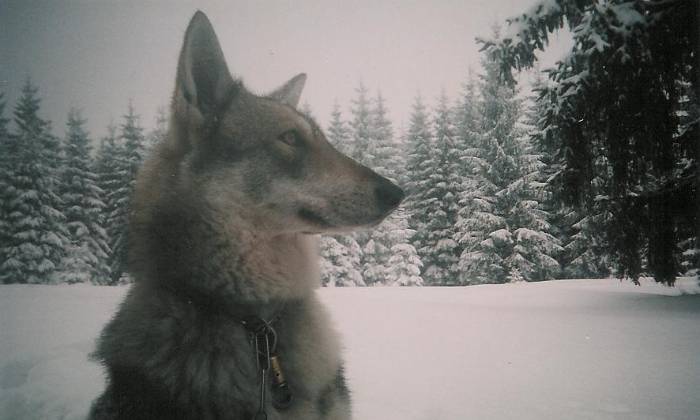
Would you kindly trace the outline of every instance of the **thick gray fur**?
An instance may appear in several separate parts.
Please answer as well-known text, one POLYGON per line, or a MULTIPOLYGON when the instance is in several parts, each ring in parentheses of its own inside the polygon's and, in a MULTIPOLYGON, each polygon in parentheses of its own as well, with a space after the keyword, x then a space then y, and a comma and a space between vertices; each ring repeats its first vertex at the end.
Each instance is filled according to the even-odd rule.
POLYGON ((168 138, 155 149, 139 173, 131 205, 129 236, 129 268, 135 282, 118 311, 101 335, 93 357, 104 365, 108 378, 107 390, 93 403, 90 420, 252 419, 258 408, 259 376, 251 342, 239 320, 252 314, 265 319, 277 318, 278 351, 294 400, 289 408, 279 411, 266 401, 267 419, 351 419, 350 396, 344 377, 340 341, 315 293, 319 281, 316 233, 338 232, 378 223, 399 204, 403 194, 400 189, 375 173, 344 156, 331 147, 314 122, 294 110, 307 76, 299 75, 269 96, 255 96, 230 74, 211 24, 203 13, 197 12, 189 24, 179 61, 168 138))

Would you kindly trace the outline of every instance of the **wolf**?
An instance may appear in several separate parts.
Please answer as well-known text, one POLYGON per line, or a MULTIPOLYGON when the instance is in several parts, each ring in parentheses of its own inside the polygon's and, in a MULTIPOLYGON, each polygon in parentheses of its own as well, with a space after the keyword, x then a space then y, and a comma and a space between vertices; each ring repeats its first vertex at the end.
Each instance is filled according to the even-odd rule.
POLYGON ((227 419, 351 419, 350 395, 344 375, 339 338, 314 291, 319 286, 317 234, 349 231, 378 224, 399 205, 405 193, 398 186, 331 147, 317 123, 295 109, 307 76, 301 73, 267 96, 250 93, 240 80, 231 76, 215 33, 207 17, 199 10, 189 23, 179 57, 168 134, 139 171, 131 203, 129 226, 129 270, 135 281, 118 310, 101 333, 93 357, 105 367, 108 387, 93 403, 89 416, 90 420, 227 419))

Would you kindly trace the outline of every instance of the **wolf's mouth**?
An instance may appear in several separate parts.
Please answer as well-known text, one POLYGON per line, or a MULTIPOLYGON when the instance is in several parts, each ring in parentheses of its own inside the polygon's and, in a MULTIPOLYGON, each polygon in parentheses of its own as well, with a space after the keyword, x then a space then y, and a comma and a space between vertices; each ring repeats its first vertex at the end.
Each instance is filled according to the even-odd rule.
POLYGON ((301 208, 298 212, 298 216, 303 219, 315 225, 325 228, 329 228, 334 226, 324 218, 317 213, 313 211, 306 208, 301 208))

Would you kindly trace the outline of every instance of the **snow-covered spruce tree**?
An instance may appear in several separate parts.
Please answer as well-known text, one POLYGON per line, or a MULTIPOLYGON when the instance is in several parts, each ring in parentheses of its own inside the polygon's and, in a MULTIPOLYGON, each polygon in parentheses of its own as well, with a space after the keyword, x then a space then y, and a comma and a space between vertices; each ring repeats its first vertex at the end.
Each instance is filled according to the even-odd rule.
MULTIPOLYGON (((474 148, 477 143, 477 133, 481 124, 479 120, 480 115, 478 107, 478 88, 476 79, 473 71, 470 67, 466 81, 463 85, 462 95, 457 102, 454 110, 456 131, 457 138, 463 149, 474 148)), ((470 167, 462 165, 462 169, 465 175, 472 173, 467 171, 470 167)))
MULTIPOLYGON (((521 155, 516 155, 519 166, 521 179, 509 185, 503 195, 513 194, 509 212, 508 225, 515 228, 513 254, 508 261, 511 271, 516 270, 523 280, 534 281, 551 279, 559 277, 561 273, 561 266, 558 259, 563 250, 560 239, 555 235, 558 231, 557 227, 552 224, 553 216, 546 205, 548 194, 542 173, 544 166, 540 160, 541 156, 532 146, 529 135, 525 134, 517 140, 520 144, 521 155)), ((515 279, 516 275, 511 275, 511 281, 515 279)))
POLYGON ((601 241, 601 235, 598 227, 606 225, 605 214, 594 214, 581 217, 577 211, 571 208, 570 213, 564 215, 563 221, 567 223, 568 231, 564 248, 564 260, 563 275, 567 278, 602 278, 607 277, 611 274, 610 259, 601 241))
MULTIPOLYGON (((377 163, 374 153, 377 141, 374 137, 374 124, 373 111, 366 87, 361 81, 359 86, 356 90, 357 98, 352 101, 350 128, 350 142, 346 150, 351 157, 361 163, 370 167, 377 163)), ((362 250, 362 258, 361 263, 364 282, 368 285, 379 284, 383 283, 383 275, 384 263, 388 258, 388 248, 377 235, 381 236, 380 227, 370 231, 357 232, 352 235, 362 250), (372 239, 377 236, 377 241, 372 239)))
MULTIPOLYGON (((386 265, 391 255, 390 243, 387 230, 381 227, 377 227, 368 234, 362 248, 362 272, 365 283, 369 286, 380 286, 385 284, 386 274, 386 265)), ((385 226, 388 220, 387 218, 380 226, 385 226)))
POLYGON ((50 123, 39 117, 40 101, 37 95, 37 88, 28 80, 22 88, 22 93, 15 107, 14 114, 16 133, 12 134, 9 146, 11 154, 7 157, 12 160, 8 182, 10 188, 5 191, 8 230, 0 253, 6 258, 0 264, 0 280, 4 283, 52 283, 56 281, 56 270, 62 260, 67 242, 66 234, 65 217, 61 211, 61 202, 57 192, 57 171, 59 159, 59 146, 58 139, 50 133, 50 123))
POLYGON ((336 100, 333 106, 330 123, 326 132, 328 141, 338 150, 342 153, 346 154, 350 154, 351 146, 350 142, 351 134, 346 122, 343 119, 339 104, 336 100))
POLYGON ((164 141, 167 135, 168 127, 168 122, 167 109, 164 107, 158 107, 156 115, 154 128, 146 135, 143 148, 144 158, 145 159, 154 147, 158 144, 164 141))
POLYGON ((139 123, 139 116, 134 113, 133 107, 130 103, 127 113, 124 117, 124 121, 120 128, 120 134, 118 140, 121 144, 114 148, 114 171, 115 177, 114 181, 119 183, 109 190, 107 199, 111 207, 111 212, 108 216, 109 223, 107 227, 111 253, 109 262, 112 284, 124 281, 126 272, 128 241, 128 219, 131 195, 133 190, 137 172, 142 162, 144 137, 142 128, 139 123))
POLYGON ((460 160, 461 152, 458 147, 455 131, 454 116, 447 97, 443 91, 438 99, 434 114, 433 126, 434 138, 432 151, 429 161, 431 169, 427 177, 421 211, 428 216, 425 222, 424 240, 419 250, 424 266, 423 277, 428 285, 456 285, 458 254, 458 245, 454 238, 459 207, 458 203, 461 193, 460 160))
POLYGON ((513 245, 512 232, 507 229, 507 221, 502 208, 498 205, 496 194, 503 189, 502 184, 508 185, 517 176, 516 164, 512 156, 506 155, 501 143, 508 143, 512 153, 515 142, 513 130, 518 117, 518 104, 515 98, 515 92, 500 87, 488 74, 482 77, 479 88, 480 98, 478 106, 480 127, 478 129, 481 133, 475 145, 476 150, 469 159, 473 169, 470 188, 465 194, 465 198, 470 204, 469 212, 461 211, 459 225, 462 235, 460 242, 463 248, 459 263, 463 278, 470 284, 507 282, 510 272, 505 260, 511 255, 513 245), (509 178, 499 179, 502 172, 509 178))
POLYGON ((67 131, 63 147, 65 159, 62 169, 61 195, 68 234, 69 244, 61 266, 60 281, 66 283, 88 283, 102 284, 107 282, 109 271, 107 265, 109 250, 102 215, 106 206, 102 200, 103 192, 98 186, 90 154, 90 140, 84 127, 85 121, 77 110, 73 109, 68 114, 67 131))
POLYGON ((407 182, 406 157, 405 151, 402 142, 403 137, 396 135, 393 125, 388 115, 388 110, 381 92, 378 92, 372 110, 372 139, 375 144, 374 149, 375 160, 373 168, 379 173, 389 178, 403 188, 407 182))
POLYGON ((118 169, 117 159, 124 153, 120 150, 123 146, 118 141, 117 127, 111 123, 107 128, 108 132, 106 136, 101 139, 99 147, 97 151, 95 162, 95 170, 97 177, 97 184, 101 191, 101 200, 105 205, 102 215, 103 224, 107 234, 107 242, 109 250, 107 267, 109 271, 108 279, 108 283, 112 284, 112 279, 111 264, 113 252, 111 248, 114 242, 112 236, 115 232, 116 223, 111 216, 116 214, 117 203, 115 201, 118 196, 115 192, 121 187, 121 178, 118 169))
POLYGON ((552 228, 548 221, 549 215, 539 204, 541 183, 539 181, 541 165, 536 154, 532 153, 524 127, 518 124, 520 117, 520 104, 514 89, 502 85, 499 80, 497 66, 485 60, 480 90, 481 135, 479 158, 476 162, 475 189, 472 195, 474 209, 460 224, 472 233, 463 241, 465 248, 460 258, 460 267, 472 281, 477 283, 540 280, 552 277, 559 269, 559 264, 552 256, 561 250, 557 239, 549 233, 552 228))
MULTIPOLYGON (((679 100, 678 107, 674 114, 678 117, 677 137, 684 136, 689 130, 693 130, 700 121, 700 101, 698 98, 699 93, 697 89, 693 89, 693 83, 681 76, 676 83, 676 89, 679 100)), ((678 250, 680 255, 679 264, 679 274, 686 276, 693 276, 700 280, 700 233, 696 234, 690 231, 698 225, 691 222, 677 226, 678 250)), ((680 166, 693 165, 692 161, 683 157, 680 166)), ((700 142, 698 142, 698 149, 700 149, 700 142)))
MULTIPOLYGON (((542 179, 546 183, 545 196, 540 202, 544 209, 551 215, 552 233, 559 239, 563 249, 558 258, 562 270, 561 275, 566 278, 602 278, 610 275, 610 259, 601 241, 602 227, 606 225, 606 217, 609 217, 602 206, 594 205, 589 207, 586 214, 562 202, 557 195, 552 193, 553 187, 552 182, 563 168, 564 162, 558 151, 560 139, 548 133, 546 118, 546 104, 540 100, 541 95, 552 91, 548 88, 551 83, 544 78, 539 70, 535 69, 532 85, 535 95, 528 98, 528 106, 527 119, 530 126, 530 139, 543 164, 542 179)), ((605 179, 595 179, 594 183, 604 183, 605 179)))
MULTIPOLYGON (((689 130, 693 130, 700 120, 700 102, 691 82, 682 78, 677 81, 676 87, 679 93, 679 107, 675 114, 679 119, 679 124, 677 132, 677 136, 684 136, 689 130)), ((700 238, 691 231, 695 226, 692 222, 677 226, 678 230, 677 236, 679 240, 678 248, 681 255, 680 264, 680 273, 685 276, 694 276, 700 279, 700 238)), ((680 166, 693 165, 692 160, 683 157, 680 166)), ((700 142, 698 142, 698 148, 700 148, 700 142)))
MULTIPOLYGON (((386 265, 390 256, 391 244, 388 237, 387 224, 386 220, 379 225, 368 231, 358 232, 353 235, 361 247, 361 255, 362 275, 367 286, 380 286, 385 284, 386 278, 386 265)), ((362 163, 374 169, 378 167, 382 175, 387 176, 386 160, 387 156, 377 154, 378 151, 385 150, 392 145, 385 143, 393 141, 390 122, 384 118, 385 110, 381 101, 379 114, 376 113, 377 109, 373 107, 368 110, 367 119, 367 145, 364 151, 364 159, 362 163)), ((364 133, 355 131, 355 138, 362 138, 364 133)), ((360 125, 364 129, 365 125, 360 125)))
POLYGON ((343 236, 322 236, 320 245, 321 249, 321 278, 323 286, 332 287, 342 287, 365 286, 361 272, 361 266, 360 262, 361 252, 360 248, 356 241, 349 235, 343 236))
POLYGON ((399 208, 389 217, 385 223, 389 241, 392 245, 390 251, 390 256, 387 262, 384 272, 385 277, 384 284, 388 286, 422 286, 424 281, 420 274, 422 265, 421 260, 415 248, 410 241, 415 232, 408 227, 408 218, 405 209, 399 208))
MULTIPOLYGON (((397 229, 397 213, 391 215, 382 223, 367 233, 359 235, 363 248, 363 274, 367 285, 383 285, 393 283, 392 279, 388 278, 389 261, 392 256, 392 250, 395 246, 403 244, 413 247, 404 241, 410 240, 411 234, 400 235, 393 232, 397 229)), ((368 145, 368 160, 367 164, 380 174, 396 182, 401 176, 403 165, 400 152, 394 138, 393 129, 382 95, 378 93, 370 111, 370 141, 368 145)))
MULTIPOLYGON (((362 276, 362 250, 356 239, 356 234, 350 233, 345 235, 323 236, 320 243, 322 259, 322 285, 327 286, 366 286, 362 276)), ((335 102, 331 115, 331 119, 327 132, 328 141, 341 152, 346 153, 349 149, 350 131, 343 119, 338 103, 335 102)))
POLYGON ((376 172, 395 181, 399 178, 399 172, 403 169, 399 160, 400 155, 397 151, 397 146, 395 142, 392 124, 388 117, 388 112, 382 94, 378 91, 376 97, 371 106, 370 113, 370 140, 368 144, 368 151, 367 155, 371 158, 365 163, 369 166, 376 172))
MULTIPOLYGON (((480 173, 479 169, 483 164, 480 147, 481 141, 480 131, 482 125, 480 119, 478 89, 477 82, 471 68, 467 80, 463 87, 463 95, 457 103, 455 111, 456 125, 456 140, 458 144, 459 156, 458 176, 461 184, 454 238, 458 245, 459 257, 467 246, 472 243, 475 238, 481 235, 481 227, 471 222, 473 213, 479 210, 481 201, 478 190, 480 173)), ((469 276, 470 272, 458 266, 458 274, 451 284, 466 285, 473 283, 469 276)))
MULTIPOLYGON (((9 133, 8 125, 10 120, 5 115, 5 111, 6 103, 5 96, 4 92, 0 92, 0 139, 2 139, 2 142, 0 142, 0 147, 4 149, 6 146, 8 141, 9 133)), ((1 160, 4 157, 0 157, 1 160)))
MULTIPOLYGON (((356 235, 353 233, 344 235, 323 236, 320 243, 322 260, 322 285, 327 286, 366 286, 362 277, 362 268, 361 264, 362 252, 360 245, 356 241, 356 235)), ((339 104, 335 101, 332 112, 329 126, 326 132, 328 140, 334 147, 343 153, 348 153, 351 148, 350 140, 351 134, 347 124, 343 119, 339 104)))
MULTIPOLYGON (((467 81, 463 84, 463 92, 461 97, 457 102, 454 109, 455 129, 455 139, 459 153, 459 164, 457 168, 459 173, 459 178, 467 182, 461 186, 461 191, 470 190, 470 178, 474 175, 476 170, 479 151, 481 123, 480 119, 478 89, 477 82, 472 70, 470 68, 467 81)), ((460 208, 468 207, 467 203, 460 202, 460 208)))
POLYGON ((428 211, 433 199, 428 194, 430 182, 429 180, 434 166, 431 159, 432 137, 428 113, 419 95, 414 102, 404 146, 407 150, 406 166, 407 178, 406 190, 407 196, 405 203, 409 216, 409 227, 417 232, 411 239, 411 243, 419 252, 425 245, 427 238, 427 226, 430 216, 428 211))
POLYGON ((351 113, 352 117, 350 122, 351 134, 350 146, 347 151, 349 156, 361 163, 366 164, 374 158, 368 154, 368 150, 371 139, 371 115, 370 101, 368 97, 368 91, 361 81, 356 91, 357 98, 352 101, 351 113))
POLYGON ((675 87, 678 80, 688 81, 697 101, 700 90, 700 45, 697 41, 700 3, 694 0, 644 1, 610 1, 548 0, 539 2, 519 16, 509 20, 509 35, 500 40, 481 41, 489 56, 498 62, 504 79, 513 84, 512 70, 532 67, 536 59, 535 50, 546 48, 549 34, 567 25, 573 34, 574 42, 567 56, 547 72, 552 85, 541 96, 547 110, 545 115, 547 134, 562 140, 558 149, 564 165, 556 180, 557 190, 563 199, 588 213, 591 205, 600 205, 610 216, 603 228, 605 244, 616 266, 618 276, 636 280, 644 270, 643 261, 648 261, 648 269, 657 281, 672 284, 679 271, 684 270, 678 244, 700 235, 700 202, 697 198, 700 187, 700 151, 697 141, 700 136, 700 121, 695 121, 680 133, 678 109, 684 93, 675 87), (592 183, 597 176, 608 182, 592 183))
POLYGON ((9 239, 8 235, 10 230, 9 221, 9 200, 13 193, 13 188, 10 182, 12 178, 14 161, 13 157, 16 152, 13 147, 8 129, 9 119, 5 117, 5 109, 6 103, 4 99, 4 93, 0 92, 0 262, 5 261, 6 257, 2 253, 5 247, 2 244, 8 243, 9 239))
POLYGON ((681 256, 680 273, 685 276, 700 278, 700 241, 695 237, 690 236, 678 244, 681 251, 681 256))
POLYGON ((423 285, 423 280, 420 274, 420 269, 423 265, 415 248, 411 243, 411 238, 416 232, 408 227, 408 219, 404 209, 400 207, 385 219, 377 228, 373 230, 362 250, 363 276, 367 286, 416 285, 423 285))

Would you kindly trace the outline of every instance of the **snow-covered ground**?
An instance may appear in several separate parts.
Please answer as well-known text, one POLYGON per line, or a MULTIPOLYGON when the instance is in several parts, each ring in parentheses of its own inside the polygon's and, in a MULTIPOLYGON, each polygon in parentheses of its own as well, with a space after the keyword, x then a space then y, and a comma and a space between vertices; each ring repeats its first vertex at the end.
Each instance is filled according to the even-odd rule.
MULTIPOLYGON (((348 375, 354 398, 356 420, 526 419, 700 419, 700 294, 695 280, 681 280, 677 288, 667 288, 647 282, 641 287, 615 280, 584 280, 458 288, 366 288, 324 289, 319 292, 344 337, 348 375)), ((92 399, 101 392, 104 383, 100 367, 86 359, 99 332, 126 292, 126 288, 79 286, 0 286, 0 419, 82 419, 92 399)))

